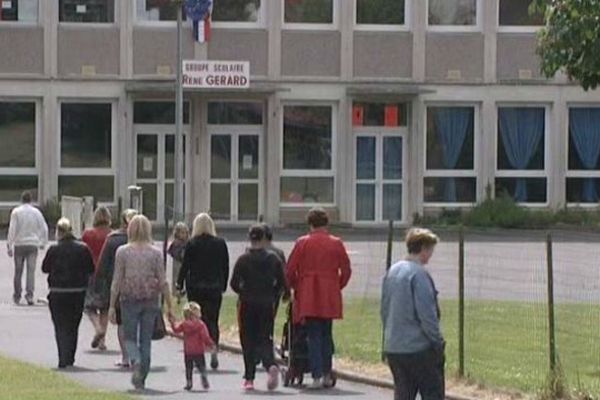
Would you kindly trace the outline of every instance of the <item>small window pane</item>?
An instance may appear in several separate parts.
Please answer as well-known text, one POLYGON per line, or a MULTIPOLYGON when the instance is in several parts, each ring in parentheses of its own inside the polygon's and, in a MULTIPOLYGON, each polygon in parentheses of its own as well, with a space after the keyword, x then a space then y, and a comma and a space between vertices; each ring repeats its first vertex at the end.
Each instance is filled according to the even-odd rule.
POLYGON ((402 159, 403 143, 401 137, 385 137, 383 141, 383 179, 402 179, 402 159))
POLYGON ((333 23, 333 0, 285 0, 285 23, 318 23, 329 24, 333 23))
POLYGON ((227 135, 214 135, 211 139, 211 178, 216 179, 229 179, 231 176, 231 136, 227 135))
POLYGON ((405 0, 382 0, 378 1, 368 0, 357 0, 356 12, 357 16, 356 20, 357 24, 375 24, 398 25, 403 25, 405 22, 405 0))
MULTIPOLYGON (((177 21, 177 5, 173 1, 155 0, 136 0, 137 11, 136 11, 138 20, 145 21, 177 21)), ((186 20, 185 12, 182 13, 183 20, 186 20)))
POLYGON ((262 111, 263 107, 262 103, 248 102, 210 102, 208 105, 208 123, 216 125, 235 125, 239 124, 244 125, 262 125, 262 111))
MULTIPOLYGON (((134 103, 134 124, 175 124, 175 103, 166 101, 143 101, 134 103)), ((183 110, 183 124, 189 124, 189 119, 190 103, 185 100, 183 110)))
POLYGON ((139 179, 150 178, 157 178, 158 158, 158 135, 141 135, 137 135, 137 176, 139 179))
POLYGON ((501 26, 540 26, 544 24, 544 16, 538 13, 531 15, 529 12, 529 7, 532 2, 525 0, 500 0, 499 6, 500 10, 499 22, 501 26))
POLYGON ((600 178, 567 178, 567 203, 590 203, 597 204, 600 199, 600 178))
POLYGON ((429 16, 428 20, 430 25, 445 25, 468 26, 476 25, 477 21, 477 0, 428 0, 429 4, 429 16))
POLYGON ((375 184, 358 184, 356 188, 356 221, 375 221, 375 184))
POLYGON ((495 191, 496 197, 500 196, 502 193, 506 193, 518 202, 537 203, 545 203, 547 198, 546 188, 547 182, 546 178, 497 178, 495 191), (518 189, 520 194, 516 194, 518 189))
POLYGON ((334 179, 329 177, 318 178, 290 177, 281 177, 281 203, 334 203, 334 179))
POLYGON ((407 108, 406 104, 400 103, 354 103, 353 108, 353 126, 373 126, 390 127, 407 126, 407 108))
POLYGON ((231 185, 227 183, 224 184, 220 183, 211 183, 210 208, 210 213, 213 219, 222 220, 229 220, 231 217, 231 185))
MULTIPOLYGON (((183 215, 174 216, 174 183, 165 183, 164 188, 165 209, 166 217, 173 220, 177 221, 181 221, 185 219, 185 216, 183 215)), ((183 207, 185 211, 185 207, 186 209, 185 202, 185 184, 183 184, 183 207)), ((165 216, 161 217, 164 218, 165 216)))
POLYGON ((427 169, 442 170, 474 170, 474 108, 470 107, 429 107, 427 110, 427 169))
POLYGON ((259 170, 259 137, 256 135, 239 135, 238 175, 240 179, 257 179, 259 170))
POLYGON ((261 0, 219 0, 214 2, 213 11, 211 15, 212 20, 218 22, 257 22, 261 6, 261 0))
POLYGON ((111 168, 111 131, 112 127, 111 104, 82 104, 70 103, 61 105, 61 167, 106 168, 111 168))
POLYGON ((600 108, 588 108, 578 107, 569 109, 569 170, 600 170, 600 108))
POLYGON ((142 200, 143 202, 142 207, 142 211, 145 216, 152 221, 156 221, 158 217, 157 202, 158 204, 157 195, 157 184, 151 183, 144 183, 139 185, 142 189, 142 200))
POLYGON ((110 23, 114 22, 114 0, 59 0, 59 22, 73 22, 96 23, 110 23))
POLYGON ((64 195, 77 197, 92 196, 96 201, 103 202, 114 202, 114 176, 58 176, 58 185, 59 197, 64 195))
POLYGON ((35 167, 35 103, 24 103, 0 102, 0 143, 5 144, 0 146, 0 167, 35 167))
POLYGON ((498 109, 498 144, 497 149, 498 165, 498 169, 503 170, 544 170, 545 138, 545 108, 525 108, 503 107, 498 109))
POLYGON ((284 106, 284 169, 330 170, 332 165, 332 109, 328 106, 284 106))
POLYGON ((245 221, 254 221, 258 220, 258 184, 240 184, 238 187, 238 220, 245 221))
POLYGON ((393 221, 402 221, 402 184, 383 184, 383 213, 382 218, 386 221, 392 220, 393 221))
POLYGON ((425 202, 432 203, 476 203, 476 178, 450 177, 431 177, 424 179, 424 194, 425 202))
MULTIPOLYGON (((169 134, 165 136, 165 177, 168 179, 174 179, 175 169, 175 134, 169 134)), ((183 152, 182 156, 183 166, 183 178, 185 178, 186 162, 186 136, 183 136, 183 152)))
POLYGON ((356 173, 357 179, 376 179, 376 137, 357 137, 357 156, 356 173))
POLYGON ((31 192, 34 201, 37 201, 38 184, 38 180, 37 176, 12 176, 0 175, 0 202, 11 202, 16 203, 20 201, 21 195, 26 190, 31 192))
POLYGON ((34 22, 38 22, 38 0, 5 0, 0 3, 0 21, 11 21, 34 22))

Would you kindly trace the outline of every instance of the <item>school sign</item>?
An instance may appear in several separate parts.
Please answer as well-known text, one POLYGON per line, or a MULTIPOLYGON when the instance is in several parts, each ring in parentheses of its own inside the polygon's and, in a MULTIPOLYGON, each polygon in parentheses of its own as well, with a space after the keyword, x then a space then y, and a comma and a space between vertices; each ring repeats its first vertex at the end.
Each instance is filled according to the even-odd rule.
POLYGON ((200 88, 223 89, 242 89, 249 88, 250 82, 250 66, 248 61, 211 61, 183 60, 182 82, 183 88, 189 89, 200 88))

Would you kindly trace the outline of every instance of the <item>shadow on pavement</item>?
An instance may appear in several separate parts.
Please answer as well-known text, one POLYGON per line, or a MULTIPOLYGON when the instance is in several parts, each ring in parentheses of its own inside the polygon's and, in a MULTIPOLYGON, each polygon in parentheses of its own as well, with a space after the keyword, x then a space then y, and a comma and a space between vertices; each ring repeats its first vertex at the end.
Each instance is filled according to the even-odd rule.
POLYGON ((167 391, 152 389, 150 389, 146 388, 148 389, 139 390, 131 389, 126 392, 129 394, 137 395, 150 396, 160 396, 173 395, 177 393, 179 393, 179 391, 167 391))
POLYGON ((224 370, 220 369, 216 370, 209 370, 211 369, 207 370, 208 375, 234 375, 241 374, 241 371, 237 370, 224 370))
POLYGON ((84 353, 92 355, 105 356, 120 356, 121 352, 117 350, 102 350, 104 351, 99 350, 87 349, 88 350, 84 350, 84 353))
POLYGON ((365 395, 365 393, 356 391, 346 390, 335 388, 324 390, 313 390, 307 389, 301 390, 302 395, 315 396, 323 397, 348 396, 360 396, 365 395))

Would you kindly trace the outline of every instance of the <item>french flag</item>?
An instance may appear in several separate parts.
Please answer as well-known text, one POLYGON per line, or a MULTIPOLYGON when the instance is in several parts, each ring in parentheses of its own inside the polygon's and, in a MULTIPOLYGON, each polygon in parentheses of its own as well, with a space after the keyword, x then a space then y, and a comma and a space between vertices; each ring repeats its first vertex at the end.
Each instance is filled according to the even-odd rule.
POLYGON ((193 31, 195 40, 200 43, 205 43, 210 40, 211 30, 211 14, 209 13, 203 20, 197 21, 193 21, 193 31))

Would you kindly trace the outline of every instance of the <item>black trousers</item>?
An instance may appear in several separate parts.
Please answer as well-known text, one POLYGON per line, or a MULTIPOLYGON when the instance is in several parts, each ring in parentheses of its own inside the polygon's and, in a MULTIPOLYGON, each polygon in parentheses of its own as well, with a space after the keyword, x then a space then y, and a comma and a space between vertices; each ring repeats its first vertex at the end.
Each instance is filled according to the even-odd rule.
POLYGON ((273 346, 273 303, 262 304, 238 302, 238 319, 240 338, 243 354, 245 368, 244 379, 249 380, 254 380, 256 371, 256 360, 262 360, 264 368, 268 370, 271 366, 275 365, 273 346))
POLYGON ((206 363, 204 354, 200 355, 185 355, 184 357, 186 376, 187 382, 192 380, 193 371, 194 365, 198 368, 203 376, 206 372, 206 363))
POLYGON ((48 296, 50 312, 54 326, 56 339, 58 350, 59 366, 68 366, 74 364, 78 338, 78 331, 84 306, 85 292, 79 293, 50 293, 48 296))
POLYGON ((196 302, 200 305, 202 314, 201 318, 206 325, 212 340, 218 346, 220 337, 219 324, 219 319, 222 300, 222 294, 218 293, 208 293, 190 288, 187 292, 188 300, 196 302))
POLYGON ((395 388, 394 400, 414 400, 417 393, 420 393, 422 400, 442 400, 445 398, 444 355, 442 351, 429 349, 418 353, 404 354, 387 353, 386 356, 393 376, 395 388))

